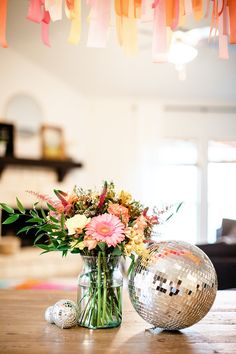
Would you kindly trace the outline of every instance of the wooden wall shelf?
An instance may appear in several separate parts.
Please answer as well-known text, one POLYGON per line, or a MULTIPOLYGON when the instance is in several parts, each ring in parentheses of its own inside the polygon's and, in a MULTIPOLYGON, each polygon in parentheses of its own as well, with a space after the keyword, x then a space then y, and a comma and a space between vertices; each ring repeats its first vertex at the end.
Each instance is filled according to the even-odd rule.
POLYGON ((2 173, 7 166, 15 166, 36 167, 40 167, 52 169, 56 172, 58 181, 59 182, 63 181, 63 180, 65 176, 71 169, 78 168, 82 168, 83 164, 79 162, 75 162, 71 160, 56 160, 42 159, 38 160, 32 159, 19 158, 9 157, 0 157, 0 178, 2 173))

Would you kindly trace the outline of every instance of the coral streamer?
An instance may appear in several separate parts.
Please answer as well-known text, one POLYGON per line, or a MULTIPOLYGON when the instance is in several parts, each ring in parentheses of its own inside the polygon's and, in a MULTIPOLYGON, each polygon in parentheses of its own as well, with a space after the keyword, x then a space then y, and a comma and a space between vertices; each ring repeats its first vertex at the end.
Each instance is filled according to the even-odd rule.
POLYGON ((192 4, 194 17, 196 20, 201 20, 203 16, 203 0, 192 0, 192 4))
POLYGON ((111 6, 111 0, 95 0, 94 2, 93 0, 90 16, 89 18, 90 20, 87 45, 89 47, 105 48, 107 40, 108 36, 108 31, 110 22, 111 6))
POLYGON ((1 0, 0 3, 0 43, 3 48, 7 48, 8 47, 6 39, 6 27, 7 9, 7 0, 1 0))
POLYGON ((236 1, 234 0, 228 0, 229 11, 230 19, 230 43, 232 44, 236 44, 236 1))

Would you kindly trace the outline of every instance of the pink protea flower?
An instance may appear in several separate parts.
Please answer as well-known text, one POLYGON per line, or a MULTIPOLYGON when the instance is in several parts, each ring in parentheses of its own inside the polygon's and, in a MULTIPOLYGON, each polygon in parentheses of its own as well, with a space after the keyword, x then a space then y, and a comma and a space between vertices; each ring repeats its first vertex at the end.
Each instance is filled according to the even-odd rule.
POLYGON ((108 246, 114 246, 114 247, 119 243, 124 240, 125 237, 124 232, 125 227, 124 225, 117 216, 106 213, 92 218, 88 225, 86 227, 86 235, 91 237, 98 241, 107 243, 108 246))
POLYGON ((128 222, 130 217, 128 208, 125 207, 119 204, 110 203, 108 209, 108 213, 116 216, 120 218, 123 223, 127 224, 128 222))

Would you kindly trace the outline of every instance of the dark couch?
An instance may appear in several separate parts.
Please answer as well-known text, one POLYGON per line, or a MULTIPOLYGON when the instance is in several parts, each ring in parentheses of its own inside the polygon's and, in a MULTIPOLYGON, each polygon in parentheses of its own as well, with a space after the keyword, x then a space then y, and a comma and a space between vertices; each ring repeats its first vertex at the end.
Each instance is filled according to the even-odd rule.
POLYGON ((228 219, 223 219, 221 228, 217 232, 217 239, 216 243, 212 244, 201 244, 197 246, 204 251, 208 256, 212 262, 216 270, 217 275, 218 279, 218 288, 223 289, 236 288, 236 221, 228 219))

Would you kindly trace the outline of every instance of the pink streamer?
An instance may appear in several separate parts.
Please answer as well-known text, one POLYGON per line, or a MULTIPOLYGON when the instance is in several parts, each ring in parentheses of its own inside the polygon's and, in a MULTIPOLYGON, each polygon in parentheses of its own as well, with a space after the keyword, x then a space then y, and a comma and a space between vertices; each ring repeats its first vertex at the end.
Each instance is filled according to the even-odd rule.
POLYGON ((144 0, 142 1, 141 10, 141 18, 142 22, 149 22, 153 21, 153 0, 144 0))
POLYGON ((27 19, 28 19, 34 22, 39 23, 42 21, 41 2, 41 0, 30 0, 29 6, 28 9, 27 19))
POLYGON ((50 15, 48 11, 44 10, 44 15, 42 20, 41 31, 41 37, 43 42, 46 46, 50 47, 49 38, 49 29, 50 19, 50 15))
POLYGON ((154 9, 154 28, 153 35, 152 56, 153 62, 167 62, 168 56, 167 36, 166 21, 166 7, 165 0, 159 0, 158 5, 152 4, 155 6, 154 9))
POLYGON ((192 4, 192 0, 185 0, 185 15, 191 15, 193 13, 192 4))
POLYGON ((29 5, 27 17, 27 19, 37 23, 41 23, 41 38, 43 42, 46 46, 50 46, 49 41, 49 32, 50 16, 49 12, 45 10, 45 0, 30 0, 29 5))
POLYGON ((229 14, 229 8, 226 4, 224 11, 223 12, 223 34, 229 36, 230 36, 230 24, 229 17, 230 19, 229 14))
POLYGON ((210 11, 210 6, 211 0, 207 0, 206 10, 205 17, 206 18, 208 18, 210 11))
POLYGON ((91 7, 91 11, 90 24, 89 28, 87 46, 89 47, 93 47, 102 48, 106 47, 106 44, 108 36, 108 30, 110 22, 111 6, 111 0, 89 0, 89 3, 91 7))
POLYGON ((218 4, 219 10, 221 10, 223 5, 224 5, 222 14, 219 17, 219 24, 218 28, 219 32, 219 57, 222 59, 227 59, 229 58, 228 45, 228 35, 225 35, 224 32, 224 21, 227 17, 227 11, 226 2, 225 0, 223 4, 223 0, 218 0, 218 4), (226 13, 225 17, 224 14, 224 13, 226 13))

